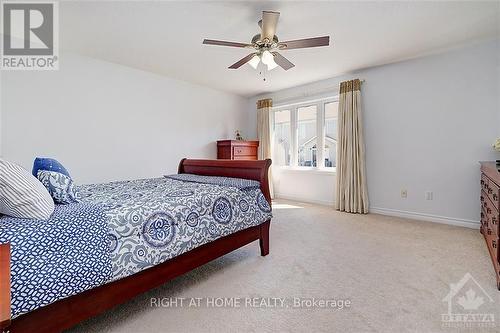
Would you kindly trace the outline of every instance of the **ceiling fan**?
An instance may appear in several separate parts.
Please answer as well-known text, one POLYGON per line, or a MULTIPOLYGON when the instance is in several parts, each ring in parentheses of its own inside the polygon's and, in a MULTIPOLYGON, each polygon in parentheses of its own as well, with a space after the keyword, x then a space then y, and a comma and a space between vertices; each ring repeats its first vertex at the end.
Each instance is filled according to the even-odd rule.
POLYGON ((256 69, 260 62, 267 66, 269 71, 279 66, 286 70, 296 66, 277 51, 281 50, 285 50, 325 46, 329 45, 329 36, 318 37, 280 42, 276 34, 276 28, 280 14, 279 12, 269 11, 262 11, 262 18, 258 23, 261 29, 261 33, 253 37, 251 43, 244 43, 207 39, 203 39, 203 44, 209 45, 226 46, 233 47, 254 49, 255 51, 228 67, 230 69, 237 69, 246 63, 256 69))

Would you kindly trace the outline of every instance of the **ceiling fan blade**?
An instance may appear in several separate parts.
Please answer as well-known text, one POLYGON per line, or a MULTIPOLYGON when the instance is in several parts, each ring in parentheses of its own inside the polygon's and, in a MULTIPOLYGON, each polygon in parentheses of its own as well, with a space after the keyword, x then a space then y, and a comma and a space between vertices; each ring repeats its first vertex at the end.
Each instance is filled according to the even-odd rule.
POLYGON ((210 45, 225 46, 232 47, 241 47, 239 48, 254 47, 250 44, 236 42, 233 42, 217 40, 208 39, 204 39, 203 42, 203 44, 210 45))
POLYGON ((271 43, 276 33, 276 28, 280 14, 279 12, 267 11, 263 11, 262 14, 261 36, 261 40, 263 40, 267 38, 271 43))
POLYGON ((277 52, 273 52, 274 60, 277 64, 285 70, 288 70, 294 67, 295 65, 286 58, 277 52))
POLYGON ((249 61, 254 57, 255 53, 252 53, 248 55, 240 60, 229 67, 227 68, 232 69, 237 69, 248 62, 249 61))
POLYGON ((279 44, 279 48, 282 49, 293 49, 306 48, 324 46, 328 46, 330 37, 328 36, 322 36, 324 37, 319 37, 303 39, 295 40, 280 42, 279 44))

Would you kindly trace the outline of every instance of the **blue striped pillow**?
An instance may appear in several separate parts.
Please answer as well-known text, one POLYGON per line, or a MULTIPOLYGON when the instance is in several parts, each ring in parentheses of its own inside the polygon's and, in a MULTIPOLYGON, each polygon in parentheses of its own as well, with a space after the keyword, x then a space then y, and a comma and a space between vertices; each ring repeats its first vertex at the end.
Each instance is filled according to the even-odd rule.
POLYGON ((0 158, 0 214, 4 214, 13 217, 21 218, 46 220, 50 218, 54 210, 54 201, 42 183, 26 170, 16 164, 7 161, 0 158))

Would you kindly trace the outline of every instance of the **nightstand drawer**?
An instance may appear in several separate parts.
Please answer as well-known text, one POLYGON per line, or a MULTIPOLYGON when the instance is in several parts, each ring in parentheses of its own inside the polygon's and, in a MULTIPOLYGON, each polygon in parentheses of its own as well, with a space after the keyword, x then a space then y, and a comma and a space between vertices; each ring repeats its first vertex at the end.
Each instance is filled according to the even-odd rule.
POLYGON ((247 146, 234 146, 233 149, 233 155, 235 158, 239 156, 256 156, 257 154, 257 147, 247 146))

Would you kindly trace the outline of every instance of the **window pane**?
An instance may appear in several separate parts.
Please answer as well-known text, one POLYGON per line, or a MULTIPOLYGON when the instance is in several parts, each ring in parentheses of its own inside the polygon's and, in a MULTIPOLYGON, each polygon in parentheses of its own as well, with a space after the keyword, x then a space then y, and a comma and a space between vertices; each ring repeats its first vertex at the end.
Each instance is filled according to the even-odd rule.
POLYGON ((325 103, 325 149, 324 153, 325 161, 325 167, 335 167, 336 165, 337 136, 338 118, 338 102, 331 102, 329 103, 325 103))
POLYGON ((280 166, 289 166, 290 164, 291 154, 290 150, 291 146, 291 133, 290 126, 291 122, 290 117, 291 114, 289 110, 283 110, 274 112, 274 117, 273 158, 273 164, 280 166))
POLYGON ((316 159, 317 135, 316 106, 310 106, 298 108, 298 117, 297 121, 298 131, 298 166, 317 166, 316 159))

